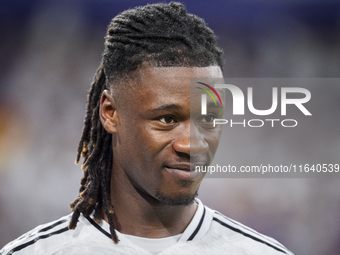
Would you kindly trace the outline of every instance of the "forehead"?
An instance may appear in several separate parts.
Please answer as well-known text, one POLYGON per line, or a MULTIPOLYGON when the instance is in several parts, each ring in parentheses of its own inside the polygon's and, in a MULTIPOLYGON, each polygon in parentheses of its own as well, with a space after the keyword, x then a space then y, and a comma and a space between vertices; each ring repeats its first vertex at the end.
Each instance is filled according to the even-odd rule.
POLYGON ((190 99, 190 78, 219 78, 223 77, 222 72, 219 66, 210 66, 208 67, 144 67, 138 70, 138 74, 126 84, 126 89, 123 89, 124 93, 120 93, 119 97, 124 97, 124 103, 129 102, 127 107, 137 106, 140 110, 145 107, 149 108, 157 105, 174 103, 181 104, 189 103, 190 99))
POLYGON ((153 67, 143 68, 139 70, 139 74, 137 79, 133 80, 131 85, 134 87, 132 90, 133 91, 140 89, 150 90, 160 92, 168 93, 171 91, 176 94, 178 93, 189 92, 190 88, 190 78, 219 78, 223 77, 220 67, 216 66, 210 66, 208 67, 153 67))

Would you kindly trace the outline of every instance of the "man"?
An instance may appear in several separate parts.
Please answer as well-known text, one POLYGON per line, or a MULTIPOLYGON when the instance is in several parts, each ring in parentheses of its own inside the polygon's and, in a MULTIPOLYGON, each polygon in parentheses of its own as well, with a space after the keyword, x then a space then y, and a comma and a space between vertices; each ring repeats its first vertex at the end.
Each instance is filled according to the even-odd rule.
POLYGON ((186 13, 185 7, 179 3, 149 5, 125 11, 114 18, 108 28, 102 62, 94 78, 88 97, 85 121, 76 161, 84 157, 82 168, 84 172, 78 198, 71 204, 72 214, 54 222, 40 226, 4 247, 0 254, 179 254, 292 254, 279 243, 244 226, 203 205, 196 197, 199 186, 204 176, 194 171, 195 166, 206 166, 210 164, 217 149, 222 128, 212 126, 213 118, 222 118, 223 110, 221 105, 209 107, 207 115, 200 115, 201 89, 190 95, 190 78, 222 78, 222 51, 217 47, 214 33, 197 16, 186 13))

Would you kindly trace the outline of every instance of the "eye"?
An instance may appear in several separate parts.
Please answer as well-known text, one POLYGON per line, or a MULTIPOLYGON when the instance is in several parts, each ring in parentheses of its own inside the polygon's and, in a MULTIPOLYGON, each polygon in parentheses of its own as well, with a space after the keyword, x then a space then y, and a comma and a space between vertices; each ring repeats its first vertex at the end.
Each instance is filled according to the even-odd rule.
POLYGON ((169 116, 166 116, 161 118, 160 117, 159 121, 165 124, 172 124, 176 123, 175 119, 173 117, 169 116))
POLYGON ((203 124, 208 124, 212 123, 215 118, 215 116, 213 115, 207 115, 203 117, 201 121, 203 124))

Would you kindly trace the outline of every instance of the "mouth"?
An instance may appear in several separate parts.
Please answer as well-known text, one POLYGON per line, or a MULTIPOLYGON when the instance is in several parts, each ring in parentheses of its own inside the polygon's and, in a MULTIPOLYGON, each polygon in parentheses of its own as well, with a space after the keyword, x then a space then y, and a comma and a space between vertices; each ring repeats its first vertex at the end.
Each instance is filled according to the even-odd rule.
POLYGON ((193 164, 188 164, 190 163, 186 164, 172 164, 165 166, 166 171, 176 176, 177 178, 185 180, 190 180, 195 179, 202 176, 203 179, 202 173, 195 171, 195 165, 193 164))

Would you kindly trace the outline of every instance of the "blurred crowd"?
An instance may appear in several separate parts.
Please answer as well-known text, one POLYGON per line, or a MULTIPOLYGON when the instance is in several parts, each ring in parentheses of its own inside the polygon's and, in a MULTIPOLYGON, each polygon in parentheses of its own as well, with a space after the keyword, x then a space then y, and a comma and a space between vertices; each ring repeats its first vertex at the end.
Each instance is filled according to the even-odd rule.
MULTIPOLYGON (((64 1, 5 1, 0 2, 0 27, 2 35, 0 39, 0 241, 0 248, 13 239, 36 226, 70 213, 69 204, 77 195, 82 172, 79 166, 73 164, 82 128, 85 111, 86 96, 93 76, 100 62, 106 28, 111 18, 128 7, 143 5, 148 1, 75 1, 71 3, 64 1)), ((219 37, 219 44, 225 51, 224 73, 228 77, 280 77, 337 78, 340 74, 340 5, 331 1, 278 1, 274 4, 263 1, 244 1, 216 1, 215 5, 206 1, 183 1, 187 6, 187 10, 204 18, 219 37)), ((294 252, 301 255, 331 255, 340 254, 340 178, 288 179, 206 179, 203 183, 199 195, 205 204, 263 233, 276 238, 294 252)), ((318 146, 325 159, 337 157, 340 151, 340 137, 336 127, 314 126, 313 130, 324 143, 318 146)), ((268 140, 266 132, 260 137, 250 137, 247 142, 259 148, 266 146, 275 149, 281 138, 268 140)), ((272 155, 281 156, 288 152, 308 158, 304 144, 291 148, 287 141, 272 155)), ((337 101, 328 107, 326 97, 324 114, 337 118, 337 101)), ((246 152, 239 157, 247 157, 246 152)))

